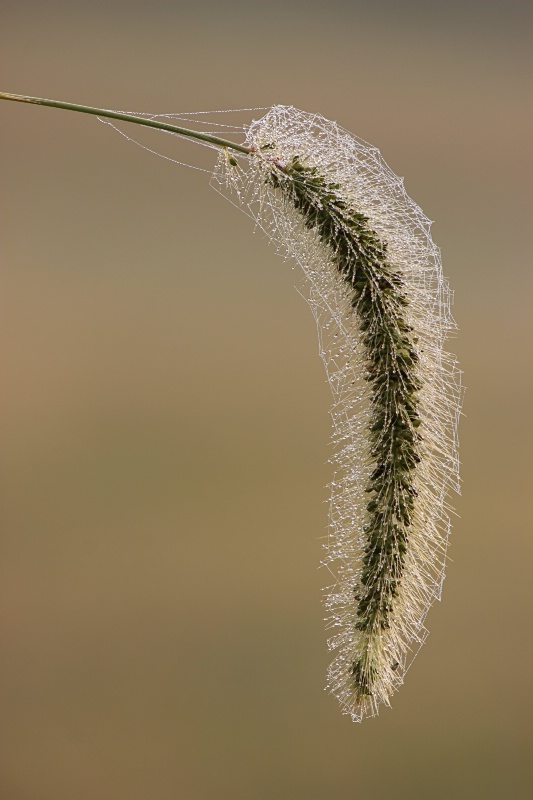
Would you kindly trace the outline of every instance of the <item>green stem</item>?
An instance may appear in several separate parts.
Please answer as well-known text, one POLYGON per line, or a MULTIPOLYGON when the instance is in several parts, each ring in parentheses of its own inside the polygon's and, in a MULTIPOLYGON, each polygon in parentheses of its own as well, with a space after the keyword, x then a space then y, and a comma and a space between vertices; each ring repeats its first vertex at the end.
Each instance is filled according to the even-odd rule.
POLYGON ((181 136, 206 142, 222 149, 230 149, 247 155, 251 154, 251 149, 224 139, 170 124, 125 113, 96 108, 88 106, 29 96, 0 92, 0 99, 33 104, 79 112, 141 125, 177 134, 181 136))

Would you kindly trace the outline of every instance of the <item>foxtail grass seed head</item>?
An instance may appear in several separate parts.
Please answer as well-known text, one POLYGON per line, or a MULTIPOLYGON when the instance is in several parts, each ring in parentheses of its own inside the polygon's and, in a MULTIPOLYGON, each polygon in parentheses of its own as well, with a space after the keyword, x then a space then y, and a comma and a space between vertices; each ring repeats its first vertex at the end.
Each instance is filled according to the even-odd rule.
POLYGON ((307 279, 308 300, 317 323, 320 350, 333 396, 333 475, 330 504, 330 530, 324 563, 335 578, 324 599, 332 634, 328 646, 337 652, 328 672, 328 687, 354 721, 377 714, 380 703, 388 704, 427 634, 424 623, 429 607, 441 594, 450 524, 446 497, 450 488, 459 491, 457 433, 461 394, 460 375, 454 358, 443 351, 444 340, 454 326, 450 311, 450 293, 442 274, 440 253, 430 237, 430 222, 406 193, 402 181, 388 167, 377 150, 321 116, 278 105, 248 128, 246 143, 252 155, 244 160, 221 155, 214 177, 217 187, 236 196, 279 249, 298 263, 307 279))
POLYGON ((248 127, 244 145, 220 137, 218 127, 226 134, 242 134, 242 128, 219 123, 215 131, 205 131, 204 118, 197 117, 198 132, 180 126, 193 115, 165 115, 163 120, 39 98, 0 92, 0 99, 65 109, 159 129, 206 144, 220 153, 213 179, 214 187, 238 200, 282 253, 298 262, 306 279, 308 301, 317 322, 320 350, 332 394, 333 447, 329 534, 324 562, 333 577, 325 598, 331 637, 328 645, 336 653, 328 672, 328 687, 355 722, 376 714, 403 682, 407 670, 426 637, 425 618, 433 601, 440 599, 450 525, 447 497, 451 488, 459 491, 457 430, 461 400, 460 374, 454 357, 444 351, 444 341, 455 326, 450 313, 451 295, 442 273, 440 253, 430 237, 430 222, 406 193, 402 182, 383 161, 379 151, 321 116, 278 105, 248 127))

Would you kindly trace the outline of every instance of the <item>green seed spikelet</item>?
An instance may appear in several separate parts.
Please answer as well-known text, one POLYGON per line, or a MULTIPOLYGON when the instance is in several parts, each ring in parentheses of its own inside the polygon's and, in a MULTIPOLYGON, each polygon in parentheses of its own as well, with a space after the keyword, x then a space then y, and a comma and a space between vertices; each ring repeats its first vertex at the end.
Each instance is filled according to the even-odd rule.
POLYGON ((405 193, 402 183, 383 162, 378 151, 319 116, 279 106, 249 128, 247 144, 254 149, 248 169, 236 168, 221 158, 217 179, 231 187, 267 234, 301 265, 309 283, 308 299, 317 321, 321 351, 333 395, 334 479, 331 486, 331 526, 325 562, 337 580, 326 599, 330 625, 341 630, 329 642, 338 653, 328 673, 328 686, 355 721, 376 713, 381 702, 387 704, 426 635, 424 620, 431 603, 440 596, 449 526, 445 496, 451 486, 458 490, 457 427, 461 393, 455 361, 443 352, 444 337, 453 324, 438 250, 430 239, 428 220, 405 193))
MULTIPOLYGON (((414 347, 412 328, 405 320, 404 308, 409 304, 403 289, 404 282, 387 261, 386 247, 369 227, 366 216, 352 210, 336 193, 341 187, 337 184, 327 184, 315 167, 305 167, 294 155, 292 161, 282 169, 272 171, 270 179, 273 186, 282 190, 303 216, 305 226, 316 232, 321 242, 331 250, 336 267, 352 296, 351 303, 359 320, 359 329, 365 349, 365 375, 372 388, 371 397, 370 455, 374 467, 366 491, 372 498, 367 505, 368 519, 364 529, 366 536, 360 585, 354 588, 357 610, 356 628, 366 634, 390 628, 390 619, 402 574, 416 490, 413 481, 414 470, 420 461, 417 444, 420 440, 417 392, 421 386, 416 374, 418 357, 414 347)), ((354 662, 352 669, 357 691, 364 695, 371 695, 374 679, 373 666, 361 658, 354 662)))

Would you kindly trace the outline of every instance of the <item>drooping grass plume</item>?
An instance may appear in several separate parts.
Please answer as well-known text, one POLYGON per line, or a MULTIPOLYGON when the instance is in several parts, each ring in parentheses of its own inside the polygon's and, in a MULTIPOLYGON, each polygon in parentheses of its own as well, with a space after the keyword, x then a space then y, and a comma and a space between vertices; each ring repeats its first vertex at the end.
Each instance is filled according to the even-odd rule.
POLYGON ((320 116, 278 106, 250 127, 246 143, 253 151, 248 163, 239 169, 220 158, 218 181, 232 187, 270 238, 301 266, 308 280, 308 298, 317 322, 321 350, 333 396, 334 477, 331 484, 330 531, 325 562, 336 578, 326 597, 330 628, 335 629, 329 645, 338 652, 328 672, 328 686, 355 721, 376 713, 381 702, 387 704, 426 635, 424 620, 431 603, 440 596, 450 527, 445 498, 450 487, 458 489, 457 426, 461 391, 456 361, 442 350, 445 337, 452 327, 450 296, 442 275, 440 255, 429 234, 430 223, 405 192, 402 181, 393 174, 375 149, 320 116))
POLYGON ((276 245, 299 263, 307 280, 309 302, 317 322, 321 352, 333 396, 333 479, 331 484, 330 527, 325 563, 335 578, 325 601, 333 634, 328 644, 337 652, 328 672, 328 686, 354 721, 376 713, 403 681, 406 670, 426 636, 424 621, 431 602, 440 597, 450 525, 446 498, 450 488, 458 489, 457 427, 461 393, 456 360, 443 351, 445 337, 453 327, 448 288, 442 276, 440 255, 430 236, 430 222, 405 192, 402 180, 395 176, 375 149, 322 117, 278 105, 247 129, 246 143, 239 144, 156 120, 65 103, 1 94, 0 98, 76 110, 152 127, 199 140, 222 151, 214 176, 215 187, 234 193, 276 245))

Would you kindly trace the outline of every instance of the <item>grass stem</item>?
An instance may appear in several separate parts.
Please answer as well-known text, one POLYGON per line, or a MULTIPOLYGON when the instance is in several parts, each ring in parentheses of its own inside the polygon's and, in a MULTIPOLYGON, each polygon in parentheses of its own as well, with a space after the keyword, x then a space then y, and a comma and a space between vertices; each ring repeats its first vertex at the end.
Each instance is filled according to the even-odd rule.
POLYGON ((249 156, 251 148, 217 137, 160 121, 125 113, 77 104, 29 96, 0 92, 0 99, 39 105, 73 111, 136 124, 169 132, 188 138, 194 139, 208 143, 222 149, 229 149, 249 156))

